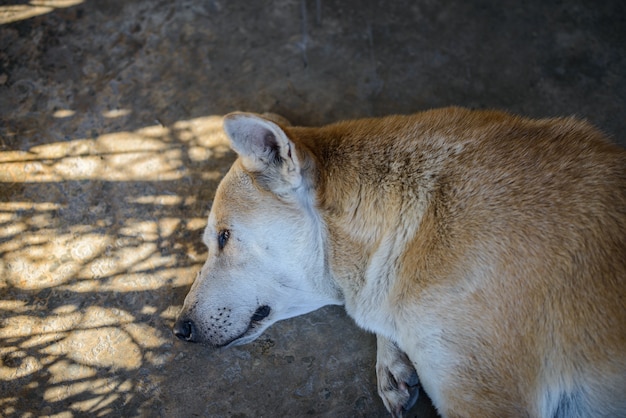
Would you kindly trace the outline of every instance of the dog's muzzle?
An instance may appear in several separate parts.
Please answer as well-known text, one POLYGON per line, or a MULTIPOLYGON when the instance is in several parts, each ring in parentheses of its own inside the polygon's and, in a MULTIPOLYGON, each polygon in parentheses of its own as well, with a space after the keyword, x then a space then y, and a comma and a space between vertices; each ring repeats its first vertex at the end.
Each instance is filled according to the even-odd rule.
MULTIPOLYGON (((189 342, 201 342, 202 340, 198 327, 188 316, 181 316, 176 322, 173 328, 174 335, 181 340, 189 342)), ((213 345, 220 346, 227 345, 244 336, 250 331, 255 328, 256 324, 269 316, 271 309, 268 305, 262 305, 256 309, 256 310, 252 315, 248 326, 243 333, 225 343, 221 342, 213 345)), ((220 330, 223 326, 219 326, 220 330)))

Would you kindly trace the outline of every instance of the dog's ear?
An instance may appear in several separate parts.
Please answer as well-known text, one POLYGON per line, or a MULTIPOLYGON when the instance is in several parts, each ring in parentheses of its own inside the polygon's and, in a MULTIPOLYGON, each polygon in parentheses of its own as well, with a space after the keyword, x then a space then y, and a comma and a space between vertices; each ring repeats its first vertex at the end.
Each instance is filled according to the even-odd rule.
POLYGON ((230 140, 232 147, 240 157, 245 168, 252 173, 257 173, 265 179, 265 183, 272 189, 277 189, 279 185, 294 188, 298 187, 302 180, 300 163, 295 148, 295 144, 288 138, 286 134, 276 123, 255 114, 237 112, 226 115, 224 119, 224 129, 230 140))

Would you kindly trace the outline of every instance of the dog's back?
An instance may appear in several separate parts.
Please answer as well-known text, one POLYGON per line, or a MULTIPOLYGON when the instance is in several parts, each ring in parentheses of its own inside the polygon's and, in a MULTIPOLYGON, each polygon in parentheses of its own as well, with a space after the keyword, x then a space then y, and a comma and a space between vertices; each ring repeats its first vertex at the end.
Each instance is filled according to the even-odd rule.
MULTIPOLYGON (((327 152, 320 138, 333 138, 330 146, 338 156, 322 155, 323 173, 334 173, 333 180, 323 180, 322 207, 329 202, 351 205, 345 190, 358 190, 347 184, 358 181, 360 213, 334 207, 329 219, 333 226, 346 225, 344 235, 355 241, 369 236, 372 242, 385 242, 379 229, 410 224, 409 219, 419 219, 419 228, 381 272, 397 276, 391 295, 397 332, 394 338, 413 361, 427 391, 445 416, 541 416, 545 417, 622 416, 626 413, 626 153, 587 123, 568 118, 536 120, 515 117, 499 112, 476 112, 452 108, 401 117, 338 124, 314 135, 318 143, 309 146, 327 152), (393 170, 405 176, 399 186, 393 170), (426 208, 416 218, 416 205, 426 208), (336 216, 352 216, 349 222, 336 216), (404 195, 395 200, 393 193, 404 195)), ((366 325, 373 317, 359 319, 358 309, 353 309, 356 321, 366 325)), ((412 235, 405 230, 392 232, 397 236, 412 235)))
POLYGON ((520 399, 524 399, 533 415, 555 417, 623 416, 626 412, 626 152, 608 141, 588 124, 571 119, 533 121, 496 114, 472 114, 486 125, 476 124, 475 150, 460 154, 454 165, 458 169, 441 192, 445 201, 454 203, 438 210, 440 219, 445 217, 449 243, 462 241, 461 259, 457 266, 478 283, 465 294, 473 300, 466 305, 470 312, 463 321, 473 334, 458 340, 470 356, 488 356, 490 360, 478 362, 489 367, 467 369, 467 376, 450 390, 464 392, 463 384, 476 385, 485 393, 500 391, 502 403, 494 411, 514 411, 520 399), (505 404, 510 395, 511 408, 498 409, 505 404), (493 377, 491 367, 498 368, 497 377, 493 377))

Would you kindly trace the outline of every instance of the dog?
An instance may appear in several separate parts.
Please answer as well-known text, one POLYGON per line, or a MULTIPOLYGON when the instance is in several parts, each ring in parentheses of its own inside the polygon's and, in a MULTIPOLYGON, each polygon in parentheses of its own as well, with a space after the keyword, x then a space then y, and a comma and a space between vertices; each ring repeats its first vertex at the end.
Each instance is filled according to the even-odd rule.
POLYGON ((208 248, 208 258, 190 289, 173 330, 181 340, 223 347, 249 343, 276 321, 304 314, 329 304, 341 304, 360 327, 376 333, 378 392, 392 416, 400 416, 413 405, 418 381, 442 417, 626 417, 626 152, 589 124, 572 118, 530 119, 502 112, 446 108, 409 115, 345 121, 317 128, 291 126, 284 121, 244 112, 225 115, 224 129, 238 157, 218 187, 203 238, 208 248))

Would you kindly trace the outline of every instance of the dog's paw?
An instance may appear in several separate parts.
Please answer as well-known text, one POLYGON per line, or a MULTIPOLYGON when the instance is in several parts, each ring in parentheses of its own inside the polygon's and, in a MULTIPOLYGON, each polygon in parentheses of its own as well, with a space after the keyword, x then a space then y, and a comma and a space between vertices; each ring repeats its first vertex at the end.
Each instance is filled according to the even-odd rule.
POLYGON ((399 350, 395 344, 379 336, 378 344, 376 370, 377 374, 378 392, 385 406, 394 418, 401 418, 404 412, 408 411, 416 402, 419 394, 419 382, 417 374, 414 368, 405 353, 399 350))
POLYGON ((408 370, 409 369, 400 370, 395 367, 395 374, 390 368, 382 367, 377 367, 378 383, 378 392, 388 410, 394 418, 401 418, 404 412, 408 411, 416 402, 419 394, 419 384, 417 375, 414 369, 408 370))

